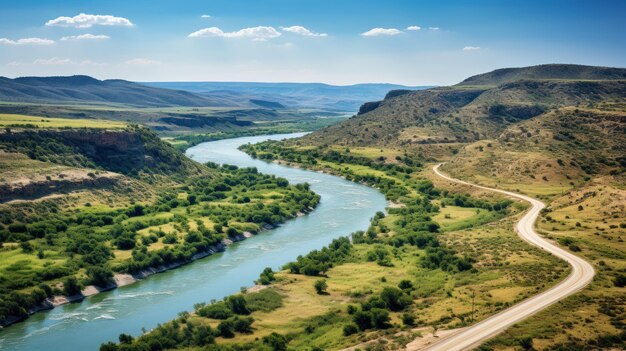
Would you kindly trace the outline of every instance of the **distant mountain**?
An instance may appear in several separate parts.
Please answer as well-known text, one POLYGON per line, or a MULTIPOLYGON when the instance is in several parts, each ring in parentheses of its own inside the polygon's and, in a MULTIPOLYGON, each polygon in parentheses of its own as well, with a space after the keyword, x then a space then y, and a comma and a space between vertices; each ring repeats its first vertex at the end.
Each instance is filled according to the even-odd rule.
POLYGON ((213 98, 207 95, 203 96, 185 91, 166 89, 147 86, 123 80, 98 80, 88 76, 75 76, 51 77, 24 77, 13 79, 0 76, 0 101, 7 102, 54 103, 82 103, 105 104, 119 104, 143 107, 156 107, 179 106, 199 107, 222 106, 232 106, 232 100, 223 101, 220 97, 213 98))
POLYGON ((430 88, 426 86, 407 86, 391 84, 362 84, 339 86, 320 83, 269 83, 247 82, 149 82, 141 84, 156 87, 183 90, 208 96, 231 94, 233 96, 247 97, 254 100, 268 100, 277 102, 288 107, 313 108, 319 108, 353 112, 358 110, 360 105, 368 101, 381 99, 389 92, 393 90, 417 90, 430 88))
POLYGON ((486 73, 473 76, 465 80, 458 84, 459 86, 476 85, 497 85, 520 80, 626 80, 626 69, 620 68, 602 67, 566 64, 546 64, 534 66, 518 68, 509 68, 499 69, 486 73))

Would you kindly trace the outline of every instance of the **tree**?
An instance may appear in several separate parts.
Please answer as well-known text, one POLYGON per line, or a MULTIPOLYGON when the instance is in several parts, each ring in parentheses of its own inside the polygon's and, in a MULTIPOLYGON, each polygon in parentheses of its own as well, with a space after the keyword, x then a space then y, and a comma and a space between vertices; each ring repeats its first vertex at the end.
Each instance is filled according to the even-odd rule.
POLYGON ((532 350, 533 348, 533 341, 531 337, 525 337, 521 339, 519 339, 519 343, 521 347, 525 350, 532 350))
POLYGON ((232 319, 228 319, 223 321, 217 326, 217 329, 219 333, 219 335, 225 338, 230 338, 234 337, 234 323, 232 319))
POLYGON ((106 342, 108 343, 104 343, 100 346, 99 351, 116 351, 118 350, 118 346, 113 342, 106 342))
POLYGON ((191 194, 187 196, 187 200, 190 204, 191 205, 195 204, 196 203, 196 199, 197 199, 195 195, 191 194))
POLYGON ((229 296, 227 300, 227 304, 230 308, 233 313, 241 315, 246 315, 250 314, 250 312, 247 306, 247 303, 244 297, 245 296, 238 294, 240 295, 233 295, 229 296))
POLYGON ((376 308, 375 308, 371 310, 371 319, 372 325, 374 328, 381 329, 385 329, 390 327, 391 326, 389 322, 390 320, 389 313, 387 310, 376 308))
POLYGON ((227 235, 231 237, 234 237, 238 235, 239 233, 235 228, 229 227, 227 230, 227 235))
POLYGON ((20 246, 24 253, 31 253, 34 249, 33 245, 29 242, 28 241, 24 241, 20 243, 20 246))
POLYGON ((71 296, 77 294, 81 292, 81 288, 79 284, 77 279, 75 277, 71 276, 71 277, 66 278, 64 282, 63 283, 63 291, 66 296, 71 296))
POLYGON ((119 340, 121 344, 131 344, 133 340, 133 337, 130 335, 123 333, 119 335, 119 340))
MULTIPOLYGON (((214 343, 214 336, 212 328, 209 326, 198 325, 194 329, 192 341, 193 345, 202 346, 214 343)), ((151 350, 155 350, 153 347, 151 350)))
POLYGON ((385 287, 380 295, 381 298, 385 303, 388 308, 393 311, 400 311, 413 302, 402 290, 394 287, 385 287))
POLYGON ((87 274, 90 278, 90 283, 102 287, 106 287, 114 283, 113 277, 113 273, 109 267, 92 266, 87 269, 87 274))
POLYGON ((251 317, 235 317, 234 322, 233 320, 234 326, 234 330, 241 333, 252 333, 252 328, 251 326, 254 321, 255 320, 251 317))
POLYGON ((327 294, 327 286, 328 288, 326 281, 322 279, 315 281, 314 285, 315 291, 316 289, 317 294, 324 295, 322 294, 327 294))
POLYGON ((354 323, 359 327, 359 329, 363 331, 372 327, 372 322, 371 313, 368 311, 358 311, 354 313, 353 318, 354 323))
POLYGON ((263 338, 263 344, 268 345, 274 351, 286 351, 287 349, 287 341, 286 337, 280 334, 273 332, 271 334, 264 337, 263 338))
POLYGON ((412 314, 408 313, 404 313, 402 316, 402 320, 404 325, 411 327, 415 325, 415 318, 412 314))
POLYGON ((354 334, 358 332, 358 329, 356 325, 354 324, 348 324, 344 326, 343 330, 343 334, 344 336, 348 336, 354 334))
POLYGON ((270 283, 276 279, 274 275, 274 273, 270 267, 266 267, 260 275, 260 276, 259 280, 255 283, 263 285, 269 285, 270 283))
POLYGON ((407 280, 403 280, 399 283, 398 287, 403 290, 408 290, 413 288, 413 285, 411 281, 407 280))

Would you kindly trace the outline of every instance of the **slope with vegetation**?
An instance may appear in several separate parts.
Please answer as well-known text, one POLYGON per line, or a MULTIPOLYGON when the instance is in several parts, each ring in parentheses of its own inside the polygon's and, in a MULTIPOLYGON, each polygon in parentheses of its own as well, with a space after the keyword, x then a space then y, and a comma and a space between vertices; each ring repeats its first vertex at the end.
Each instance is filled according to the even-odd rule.
POLYGON ((100 80, 87 76, 68 76, 66 77, 23 77, 12 79, 0 77, 0 101, 13 102, 48 103, 81 103, 122 104, 143 107, 188 106, 192 107, 209 106, 221 106, 216 101, 212 101, 209 97, 204 97, 185 91, 165 89, 145 86, 140 84, 122 80, 100 80))
POLYGON ((73 122, 63 127, 63 119, 46 119, 26 125, 7 127, 0 134, 0 324, 6 325, 27 317, 31 313, 105 289, 110 289, 132 277, 136 279, 189 262, 223 249, 230 242, 242 239, 312 209, 320 199, 305 184, 291 185, 284 179, 260 174, 254 169, 240 169, 231 166, 201 165, 189 159, 145 128, 134 126, 103 125, 99 128, 76 128, 73 122))

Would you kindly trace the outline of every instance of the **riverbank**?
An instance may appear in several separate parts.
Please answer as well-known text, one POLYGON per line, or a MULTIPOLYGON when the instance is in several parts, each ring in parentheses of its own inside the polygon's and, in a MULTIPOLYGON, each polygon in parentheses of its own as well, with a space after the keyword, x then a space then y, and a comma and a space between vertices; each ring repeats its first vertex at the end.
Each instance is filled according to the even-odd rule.
MULTIPOLYGON (((256 233, 246 232, 223 239, 219 244, 210 247, 206 250, 194 254, 190 260, 174 262, 142 270, 135 274, 121 273, 115 273, 113 277, 114 283, 103 287, 94 285, 88 285, 83 288, 80 293, 69 296, 63 295, 55 295, 46 299, 40 304, 28 310, 28 314, 24 317, 16 316, 10 316, 0 325, 0 329, 5 328, 16 323, 24 321, 37 312, 47 311, 66 304, 80 302, 89 297, 108 291, 133 284, 145 279, 153 275, 169 271, 194 262, 198 260, 226 250, 226 248, 234 243, 243 241, 265 231, 277 228, 269 224, 263 224, 261 230, 256 233)), ((313 207, 308 209, 300 211, 292 218, 301 217, 316 209, 313 207)))

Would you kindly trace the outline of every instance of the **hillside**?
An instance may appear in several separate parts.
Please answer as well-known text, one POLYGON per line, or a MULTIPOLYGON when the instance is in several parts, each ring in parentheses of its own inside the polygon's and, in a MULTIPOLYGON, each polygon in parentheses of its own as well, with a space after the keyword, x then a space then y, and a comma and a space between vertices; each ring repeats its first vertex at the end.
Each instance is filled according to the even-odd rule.
POLYGON ((360 84, 341 86, 318 83, 273 83, 251 82, 144 82, 145 85, 163 88, 183 90, 206 96, 225 96, 229 94, 233 96, 238 96, 240 100, 251 99, 275 101, 285 106, 303 108, 321 108, 340 111, 352 112, 357 110, 360 105, 367 101, 382 99, 390 90, 418 90, 428 88, 419 86, 412 87, 393 84, 360 84))
MULTIPOLYGON (((610 111, 581 107, 566 107, 550 111, 531 119, 514 124, 504 130, 497 138, 478 141, 465 146, 448 163, 445 168, 452 174, 485 183, 519 189, 542 196, 557 195, 570 188, 582 185, 587 180, 602 175, 623 176, 626 165, 626 114, 622 111, 610 111)), ((620 183, 619 177, 612 182, 620 183)))
MULTIPOLYGON (((626 80, 540 80, 516 80, 493 87, 459 86, 437 88, 400 94, 391 94, 380 102, 366 104, 361 108, 362 113, 346 121, 310 135, 304 139, 312 144, 335 144, 359 146, 414 146, 439 144, 464 143, 497 137, 509 126, 542 114, 553 109, 568 106, 602 106, 621 103, 626 91, 626 80)), ((592 76, 584 72, 593 71, 583 65, 581 72, 566 77, 592 76)), ((613 71, 626 72, 626 69, 613 69, 613 71)))
POLYGON ((619 68, 589 66, 566 64, 547 64, 534 66, 518 68, 507 68, 495 70, 487 73, 476 75, 466 79, 457 85, 461 86, 497 85, 520 80, 622 80, 626 79, 626 70, 619 68))
POLYGON ((79 120, 89 125, 90 121, 70 119, 40 119, 18 125, 11 124, 0 131, 0 328, 24 319, 31 314, 142 279, 152 274, 176 267, 223 250, 232 242, 243 240, 271 225, 275 226, 315 207, 320 198, 304 185, 292 186, 285 179, 258 173, 256 169, 198 163, 188 158, 146 128, 122 125, 111 121, 89 128, 77 126, 79 120))
POLYGON ((209 96, 202 96, 188 92, 151 87, 123 80, 100 80, 87 76, 67 76, 65 77, 23 77, 12 79, 0 77, 0 101, 7 102, 56 103, 119 104, 142 107, 186 106, 191 107, 214 106, 225 106, 224 102, 219 99, 213 99, 209 96))
POLYGON ((140 184, 136 180, 150 183, 180 181, 186 177, 201 175, 210 175, 208 169, 190 160, 146 129, 137 127, 131 127, 111 129, 101 128, 42 128, 5 128, 0 134, 0 203, 17 199, 37 199, 52 195, 64 197, 67 193, 75 190, 90 191, 102 188, 109 188, 124 183, 140 184))

